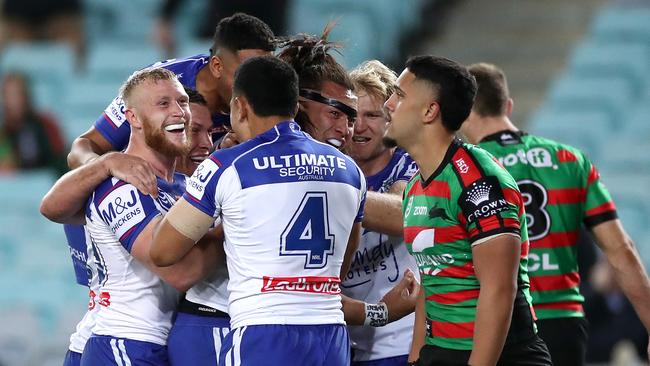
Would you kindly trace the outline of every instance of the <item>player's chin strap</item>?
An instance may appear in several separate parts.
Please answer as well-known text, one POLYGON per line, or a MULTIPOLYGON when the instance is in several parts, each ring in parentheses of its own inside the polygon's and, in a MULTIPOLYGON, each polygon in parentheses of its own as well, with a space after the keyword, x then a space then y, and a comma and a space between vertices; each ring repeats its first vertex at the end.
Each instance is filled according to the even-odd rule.
POLYGON ((300 89, 299 93, 300 97, 313 101, 331 106, 339 110, 345 114, 351 119, 356 119, 357 115, 357 111, 353 108, 349 106, 338 100, 330 98, 324 96, 318 92, 308 89, 300 89))
POLYGON ((386 304, 382 302, 377 303, 379 304, 365 304, 365 317, 364 324, 365 326, 369 325, 375 327, 381 327, 387 324, 388 320, 388 309, 386 304))

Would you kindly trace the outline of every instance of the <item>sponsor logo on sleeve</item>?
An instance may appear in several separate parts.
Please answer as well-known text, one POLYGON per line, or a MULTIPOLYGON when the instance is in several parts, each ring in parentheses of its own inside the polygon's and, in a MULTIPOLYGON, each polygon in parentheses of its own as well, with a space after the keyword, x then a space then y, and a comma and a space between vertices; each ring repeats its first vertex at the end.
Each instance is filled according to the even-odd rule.
POLYGON ((98 211, 102 219, 110 228, 113 233, 120 239, 124 234, 137 225, 146 217, 139 195, 135 187, 129 185, 125 185, 116 189, 107 196, 98 206, 98 211))
POLYGON ((213 176, 219 169, 218 165, 214 161, 210 159, 206 159, 197 168, 192 176, 187 182, 186 189, 188 193, 199 200, 203 198, 207 184, 208 184, 213 176))
POLYGON ((105 115, 109 118, 116 128, 120 128, 121 125, 126 121, 125 112, 125 105, 123 101, 120 97, 116 97, 111 103, 105 110, 105 115))
POLYGON ((469 167, 467 163, 465 162, 463 158, 460 158, 454 161, 458 169, 462 174, 466 174, 469 170, 469 167))
POLYGON ((473 222, 479 219, 489 217, 496 214, 501 211, 508 209, 509 205, 504 196, 498 179, 494 176, 488 176, 477 180, 464 190, 460 197, 458 202, 462 209, 468 222, 473 222))

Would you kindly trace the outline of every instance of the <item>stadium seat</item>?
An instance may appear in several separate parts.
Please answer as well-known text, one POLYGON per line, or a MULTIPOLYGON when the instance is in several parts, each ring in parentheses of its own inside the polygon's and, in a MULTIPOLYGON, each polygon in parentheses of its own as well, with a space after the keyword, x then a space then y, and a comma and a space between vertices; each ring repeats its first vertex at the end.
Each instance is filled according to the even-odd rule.
POLYGON ((290 34, 304 33, 319 35, 329 21, 333 21, 337 24, 328 40, 344 43, 345 48, 341 51, 345 57, 344 61, 346 66, 350 68, 355 66, 361 61, 368 59, 385 57, 391 54, 397 38, 396 23, 391 17, 385 18, 384 9, 373 2, 365 1, 356 1, 352 3, 342 0, 296 0, 291 5, 289 18, 290 22, 288 27, 290 34), (381 36, 376 32, 377 28, 382 30, 381 36), (348 58, 347 54, 356 54, 348 58))
POLYGON ((650 83, 650 44, 640 43, 598 42, 591 41, 583 43, 576 48, 571 56, 569 74, 580 77, 607 77, 611 76, 624 78, 633 88, 635 95, 642 95, 650 83))
POLYGON ((623 78, 617 77, 581 77, 572 75, 568 75, 554 82, 548 94, 547 104, 555 108, 567 109, 571 108, 580 109, 584 111, 599 111, 609 114, 613 128, 615 125, 615 121, 623 120, 627 117, 627 113, 635 103, 636 99, 640 96, 634 94, 634 90, 623 78))
POLYGON ((163 59, 160 50, 148 42, 144 43, 130 43, 133 41, 117 41, 115 42, 105 42, 97 44, 90 48, 88 59, 87 72, 91 75, 98 77, 102 76, 110 80, 116 80, 123 81, 133 72, 163 59))
POLYGON ((600 11, 593 23, 591 32, 594 38, 598 40, 613 40, 625 42, 629 41, 634 42, 644 42, 650 45, 650 7, 644 6, 617 6, 613 5, 600 11))
POLYGON ((602 152, 600 162, 601 168, 616 174, 621 173, 650 172, 650 161, 648 154, 647 144, 632 143, 629 138, 613 138, 603 142, 602 147, 602 152))
POLYGON ((43 43, 13 43, 6 45, 0 57, 0 71, 5 72, 13 70, 21 71, 39 80, 44 80, 52 82, 59 82, 63 79, 69 78, 74 73, 75 60, 74 53, 70 47, 61 43, 41 42, 43 43))
POLYGON ((543 108, 532 116, 528 124, 530 132, 535 134, 577 147, 587 153, 591 159, 599 160, 601 151, 600 146, 608 137, 612 130, 609 116, 602 112, 594 111, 590 111, 586 112, 578 109, 552 108, 543 108))

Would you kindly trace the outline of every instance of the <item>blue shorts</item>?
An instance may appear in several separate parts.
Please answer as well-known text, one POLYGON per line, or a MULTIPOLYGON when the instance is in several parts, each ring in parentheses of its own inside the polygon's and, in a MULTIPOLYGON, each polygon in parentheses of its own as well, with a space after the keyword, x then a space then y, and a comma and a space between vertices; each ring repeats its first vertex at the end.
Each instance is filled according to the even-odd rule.
POLYGON ((408 355, 401 355, 403 356, 398 356, 380 359, 375 360, 363 361, 353 361, 351 365, 354 366, 403 366, 407 364, 408 359, 408 355))
POLYGON ((170 366, 179 366, 192 365, 199 366, 208 365, 213 366, 217 363, 217 359, 224 339, 230 329, 229 325, 230 317, 212 317, 189 314, 178 312, 168 338, 168 353, 170 366))
POLYGON ((117 338, 108 336, 92 335, 86 344, 81 359, 81 366, 164 366, 169 365, 167 353, 167 347, 158 344, 121 338, 117 338))
POLYGON ((305 365, 316 366, 346 366, 350 364, 351 357, 349 337, 345 325, 260 325, 246 326, 231 330, 224 340, 219 359, 219 365, 224 366, 255 366, 259 365, 272 366, 301 366, 305 365))
POLYGON ((69 350, 68 350, 65 357, 64 361, 63 366, 80 366, 82 354, 69 350))

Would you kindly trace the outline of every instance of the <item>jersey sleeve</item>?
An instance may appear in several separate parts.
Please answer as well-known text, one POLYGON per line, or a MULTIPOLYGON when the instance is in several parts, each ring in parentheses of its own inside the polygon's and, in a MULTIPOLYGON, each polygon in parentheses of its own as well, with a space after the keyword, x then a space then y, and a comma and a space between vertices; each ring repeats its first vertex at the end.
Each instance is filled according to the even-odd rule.
POLYGON ((462 189, 458 202, 460 209, 461 222, 469 235, 469 241, 473 244, 482 239, 501 234, 512 234, 520 236, 521 220, 523 213, 523 202, 520 194, 513 181, 513 186, 507 184, 502 177, 495 176, 483 176, 462 189))
POLYGON ((418 169, 417 165, 413 159, 409 155, 405 153, 402 157, 399 164, 399 168, 395 176, 395 181, 405 181, 407 182, 417 173, 418 169))
POLYGON ((101 220, 105 223, 116 236, 123 247, 130 252, 133 244, 141 232, 153 218, 161 214, 154 201, 151 196, 142 194, 133 186, 124 182, 119 182, 108 191, 95 205, 101 220))
POLYGON ((94 124, 95 129, 99 131, 102 136, 111 144, 116 151, 124 150, 127 146, 130 134, 130 125, 125 116, 125 107, 124 103, 120 97, 116 97, 107 107, 102 114, 94 124))
POLYGON ((367 186, 365 181, 362 177, 361 182, 360 194, 361 198, 360 201, 360 205, 356 216, 354 222, 362 222, 364 215, 365 205, 367 190, 367 186))
POLYGON ((617 215, 615 205, 607 189, 600 179, 600 175, 596 167, 584 156, 583 169, 587 175, 586 184, 586 188, 585 211, 583 221, 587 227, 591 228, 601 223, 611 220, 616 219, 617 215))
POLYGON ((224 171, 218 159, 211 155, 208 159, 204 160, 197 168, 194 173, 186 182, 186 190, 182 197, 193 206, 209 216, 216 217, 220 214, 221 206, 217 201, 216 196, 216 192, 217 184, 224 171))

